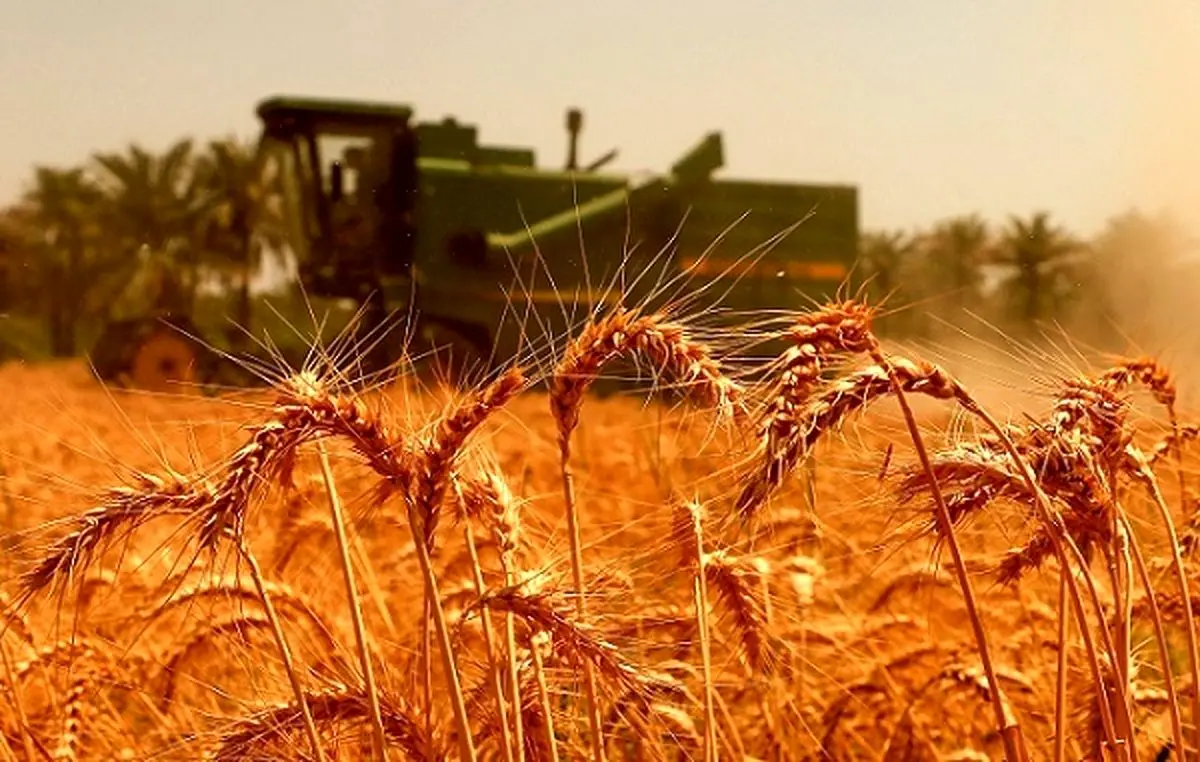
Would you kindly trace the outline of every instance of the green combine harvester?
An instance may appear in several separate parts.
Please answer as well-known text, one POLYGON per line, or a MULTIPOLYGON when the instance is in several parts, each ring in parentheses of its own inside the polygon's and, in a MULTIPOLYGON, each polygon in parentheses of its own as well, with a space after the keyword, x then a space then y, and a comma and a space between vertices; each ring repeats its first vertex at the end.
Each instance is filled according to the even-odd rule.
MULTIPOLYGON (((521 348, 521 324, 556 337, 565 329, 564 303, 580 314, 608 295, 603 289, 623 269, 628 283, 649 267, 655 275, 640 280, 623 298, 637 303, 664 277, 691 276, 696 284, 721 279, 722 307, 734 310, 777 309, 831 293, 845 280, 857 254, 858 195, 855 187, 713 179, 725 162, 721 133, 708 133, 663 175, 639 181, 604 171, 615 151, 583 167, 577 162, 582 113, 567 112, 568 157, 563 170, 538 168, 532 149, 481 145, 476 127, 454 121, 416 122, 408 105, 275 97, 259 103, 262 157, 279 172, 286 208, 287 242, 298 263, 300 282, 310 296, 349 300, 362 310, 365 331, 397 317, 402 323, 363 360, 369 369, 383 369, 407 352, 437 361, 451 377, 504 362, 521 348)), ((104 382, 147 388, 209 379, 219 365, 192 339, 197 329, 186 316, 156 314, 110 326, 92 354, 93 365, 104 382)))

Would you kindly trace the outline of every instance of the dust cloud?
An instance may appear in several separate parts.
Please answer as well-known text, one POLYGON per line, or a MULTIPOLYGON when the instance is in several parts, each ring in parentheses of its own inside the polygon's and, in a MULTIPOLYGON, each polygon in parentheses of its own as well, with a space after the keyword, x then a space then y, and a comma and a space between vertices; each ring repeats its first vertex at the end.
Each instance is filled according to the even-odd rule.
POLYGON ((1072 307, 1061 325, 1046 327, 1042 349, 1020 348, 991 327, 965 319, 962 340, 949 339, 936 358, 962 377, 1003 400, 1019 390, 1036 394, 1044 388, 1034 377, 1062 376, 1102 360, 1105 352, 1157 356, 1176 375, 1184 408, 1200 409, 1200 103, 1195 84, 1200 68, 1200 2, 1170 1, 1126 5, 1102 2, 1087 10, 1072 2, 1063 7, 1064 44, 1070 45, 1070 24, 1101 23, 1108 27, 1113 53, 1130 75, 1126 81, 1110 83, 1130 94, 1123 123, 1124 138, 1115 156, 1096 156, 1097 176, 1122 186, 1116 195, 1126 206, 1105 211, 1115 217, 1133 208, 1168 228, 1127 229, 1119 241, 1104 238, 1105 228, 1081 232, 1097 245, 1095 265, 1083 287, 1081 304, 1072 307), (1089 11, 1107 18, 1075 16, 1089 11))
POLYGON ((1113 158, 1130 169, 1130 195, 1138 208, 1149 213, 1166 212, 1178 227, 1179 239, 1171 244, 1181 261, 1167 268, 1155 261, 1154 241, 1133 242, 1125 258, 1102 273, 1109 291, 1120 295, 1118 317, 1131 338, 1148 351, 1162 354, 1185 378, 1200 374, 1197 354, 1200 349, 1200 125, 1200 104, 1194 82, 1200 67, 1200 3, 1189 2, 1138 3, 1136 23, 1128 30, 1136 50, 1126 156, 1113 158))

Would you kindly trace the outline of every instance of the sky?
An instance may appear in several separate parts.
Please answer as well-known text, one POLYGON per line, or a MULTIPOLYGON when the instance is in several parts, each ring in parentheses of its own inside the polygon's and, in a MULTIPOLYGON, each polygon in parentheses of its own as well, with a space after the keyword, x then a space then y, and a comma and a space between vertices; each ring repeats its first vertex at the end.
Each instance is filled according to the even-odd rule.
POLYGON ((1044 209, 1079 233, 1096 232, 1107 217, 1133 206, 1155 211, 1166 206, 1200 226, 1200 106, 1193 79, 1200 70, 1200 1, 1041 0, 770 0, 665 2, 536 0, 417 2, 398 0, 205 0, 0 0, 0 76, 4 95, 0 134, 0 204, 17 199, 36 164, 69 165, 134 141, 158 150, 180 137, 255 136, 255 103, 273 93, 407 102, 423 120, 451 115, 479 126, 483 142, 534 146, 541 164, 556 167, 565 160, 564 112, 575 105, 586 113, 581 152, 585 161, 617 147, 616 170, 660 173, 711 129, 724 133, 727 177, 857 185, 863 228, 916 227, 954 214, 978 212, 995 221, 1044 209))

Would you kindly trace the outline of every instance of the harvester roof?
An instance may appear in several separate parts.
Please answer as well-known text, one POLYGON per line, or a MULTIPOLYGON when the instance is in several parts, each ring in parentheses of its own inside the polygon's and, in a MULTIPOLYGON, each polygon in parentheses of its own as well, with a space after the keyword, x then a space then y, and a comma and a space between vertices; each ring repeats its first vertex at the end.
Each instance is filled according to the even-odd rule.
POLYGON ((348 124, 370 125, 388 121, 405 123, 413 116, 411 107, 403 104, 305 97, 273 96, 260 102, 256 111, 261 120, 268 124, 275 124, 292 121, 335 121, 348 124))

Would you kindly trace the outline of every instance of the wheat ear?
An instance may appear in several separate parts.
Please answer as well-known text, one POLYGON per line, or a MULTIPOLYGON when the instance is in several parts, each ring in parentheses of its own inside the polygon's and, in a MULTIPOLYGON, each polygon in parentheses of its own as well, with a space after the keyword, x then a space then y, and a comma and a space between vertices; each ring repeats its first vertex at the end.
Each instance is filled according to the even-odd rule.
POLYGON ((553 602, 554 596, 550 593, 523 594, 510 586, 490 593, 477 603, 512 612, 534 629, 547 631, 564 654, 577 664, 591 663, 605 677, 625 690, 643 694, 649 689, 649 683, 636 667, 622 659, 618 649, 593 628, 574 619, 553 602))
POLYGON ((81 736, 83 716, 88 692, 95 687, 92 675, 86 672, 72 678, 63 703, 63 725, 58 744, 53 753, 54 760, 77 760, 81 736))
POLYGON ((55 542, 35 565, 20 577, 21 593, 18 600, 24 601, 44 590, 53 587, 65 577, 70 578, 89 563, 102 545, 121 529, 137 527, 158 516, 191 513, 212 505, 214 494, 176 475, 165 479, 149 474, 138 474, 136 487, 110 489, 97 507, 75 518, 73 530, 55 542))
POLYGON ((879 399, 894 393, 892 379, 894 374, 901 391, 920 393, 942 400, 957 400, 958 390, 941 369, 931 365, 893 358, 888 366, 877 364, 833 382, 808 401, 786 441, 779 446, 771 473, 763 472, 751 476, 736 499, 735 508, 745 522, 751 520, 779 481, 774 474, 790 474, 801 457, 808 454, 819 439, 845 419, 879 399))
POLYGON ((850 301, 825 306, 815 311, 799 314, 784 335, 791 346, 767 368, 776 378, 760 432, 760 455, 758 459, 759 480, 771 490, 780 486, 796 465, 788 459, 787 444, 795 432, 798 414, 818 386, 826 365, 835 355, 865 353, 870 347, 871 323, 876 311, 869 306, 850 301))
POLYGON ((415 457, 420 465, 413 473, 413 498, 425 520, 426 543, 432 548, 433 538, 439 519, 441 503, 450 482, 452 468, 458 455, 472 434, 484 424, 489 417, 515 397, 525 386, 525 377, 519 367, 513 367, 478 391, 470 395, 439 421, 431 435, 416 445, 415 457))
MULTIPOLYGON (((1177 410, 1178 389, 1172 375, 1163 365, 1153 358, 1143 357, 1141 358, 1123 360, 1102 374, 1100 380, 1118 388, 1136 381, 1149 389, 1154 398, 1167 412, 1172 439, 1182 442, 1187 436, 1178 419, 1177 410)), ((1176 450, 1176 464, 1181 506, 1186 511, 1187 490, 1186 475, 1181 450, 1176 450)))
MULTIPOLYGON (((997 422, 988 411, 977 404, 965 388, 959 385, 959 403, 970 413, 981 420, 993 435, 1000 449, 1007 453, 1021 480, 1034 499, 1033 503, 1040 523, 1048 530, 1047 537, 1059 562, 1060 574, 1066 581, 1074 616, 1078 620, 1094 684, 1103 686, 1103 676, 1097 649, 1088 626, 1081 594, 1074 576, 1070 570, 1072 561, 1078 565, 1088 590, 1090 600, 1099 619, 1103 622, 1103 609, 1094 580, 1087 572, 1087 563, 1046 493, 1039 484, 1035 474, 1008 431, 997 422)), ((1120 751, 1126 747, 1117 744, 1111 711, 1106 702, 1100 702, 1101 719, 1107 736, 1120 751)), ((1106 628, 1100 627, 1100 633, 1107 651, 1113 654, 1113 647, 1106 628)))

